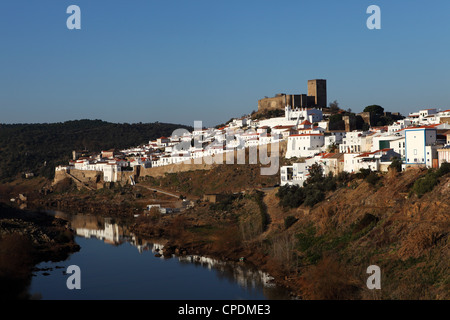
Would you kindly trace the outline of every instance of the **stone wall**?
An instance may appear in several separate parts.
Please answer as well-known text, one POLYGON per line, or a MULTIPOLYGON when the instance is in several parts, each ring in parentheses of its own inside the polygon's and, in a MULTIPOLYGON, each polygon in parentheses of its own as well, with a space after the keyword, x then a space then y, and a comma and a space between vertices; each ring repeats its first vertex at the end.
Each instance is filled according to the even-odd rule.
POLYGON ((372 120, 371 113, 369 112, 362 112, 357 114, 357 115, 361 116, 364 122, 368 124, 370 126, 372 126, 372 120))
POLYGON ((441 117, 440 120, 441 123, 445 123, 450 124, 450 117, 441 117))
POLYGON ((356 121, 355 117, 347 116, 343 116, 342 118, 345 124, 345 130, 346 132, 350 132, 356 129, 356 121))
POLYGON ((288 94, 289 95, 283 94, 278 94, 274 97, 270 98, 264 98, 258 101, 258 111, 275 110, 279 109, 280 110, 284 110, 285 106, 288 105, 293 106, 297 108, 304 107, 308 107, 308 97, 304 94, 294 94, 296 95, 288 94))

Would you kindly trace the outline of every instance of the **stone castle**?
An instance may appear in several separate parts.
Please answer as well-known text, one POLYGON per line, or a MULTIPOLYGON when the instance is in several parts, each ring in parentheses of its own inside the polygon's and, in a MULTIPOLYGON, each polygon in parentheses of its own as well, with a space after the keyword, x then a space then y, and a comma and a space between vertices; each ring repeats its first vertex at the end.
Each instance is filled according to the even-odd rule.
POLYGON ((327 98, 326 79, 315 79, 313 80, 308 80, 308 94, 286 94, 284 93, 276 94, 276 96, 271 98, 264 98, 258 101, 258 111, 275 110, 284 110, 286 106, 290 106, 294 108, 306 108, 310 107, 321 108, 327 107, 327 98))

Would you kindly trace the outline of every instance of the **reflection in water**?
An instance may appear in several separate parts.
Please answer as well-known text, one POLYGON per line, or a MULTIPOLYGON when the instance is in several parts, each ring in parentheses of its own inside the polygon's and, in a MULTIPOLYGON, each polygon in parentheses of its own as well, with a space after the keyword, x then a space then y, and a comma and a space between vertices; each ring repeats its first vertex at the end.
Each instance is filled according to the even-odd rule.
MULTIPOLYGON (((164 245, 153 240, 146 240, 138 237, 129 230, 127 221, 115 221, 114 219, 80 214, 72 215, 61 212, 52 212, 55 216, 69 221, 71 226, 75 231, 77 235, 86 238, 95 238, 112 245, 118 246, 126 242, 137 248, 139 253, 146 251, 161 254, 161 259, 165 259, 163 255, 164 249, 164 245)), ((288 295, 283 289, 279 288, 274 284, 273 279, 269 274, 252 267, 243 262, 227 262, 207 257, 195 255, 190 255, 178 256, 172 255, 172 258, 176 258, 181 265, 191 264, 208 269, 215 272, 218 278, 227 280, 231 283, 237 283, 242 287, 252 290, 257 290, 261 287, 265 296, 270 299, 287 299, 288 295)))

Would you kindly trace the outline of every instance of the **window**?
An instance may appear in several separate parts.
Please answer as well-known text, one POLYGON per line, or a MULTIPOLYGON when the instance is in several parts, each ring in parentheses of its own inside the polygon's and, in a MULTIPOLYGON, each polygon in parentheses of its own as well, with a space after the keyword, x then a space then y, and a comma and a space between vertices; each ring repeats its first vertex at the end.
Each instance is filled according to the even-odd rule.
POLYGON ((417 155, 417 149, 414 149, 414 150, 413 154, 416 155, 417 155))

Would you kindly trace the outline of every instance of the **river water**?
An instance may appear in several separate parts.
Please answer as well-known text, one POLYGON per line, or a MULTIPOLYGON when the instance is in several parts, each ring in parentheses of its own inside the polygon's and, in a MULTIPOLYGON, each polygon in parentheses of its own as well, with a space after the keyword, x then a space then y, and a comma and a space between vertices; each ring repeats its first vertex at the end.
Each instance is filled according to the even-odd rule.
POLYGON ((177 300, 268 299, 289 299, 288 291, 275 285, 269 275, 240 262, 224 262, 209 258, 191 255, 168 258, 154 256, 164 250, 162 244, 137 238, 134 234, 128 231, 126 224, 111 219, 82 214, 72 215, 57 212, 56 216, 66 219, 70 222, 77 235, 75 239, 81 248, 79 252, 73 253, 67 260, 59 262, 44 262, 36 266, 38 270, 34 271, 29 293, 38 299, 122 299, 177 300), (68 290, 66 283, 70 275, 65 273, 69 265, 77 265, 81 272, 81 289, 68 290))

